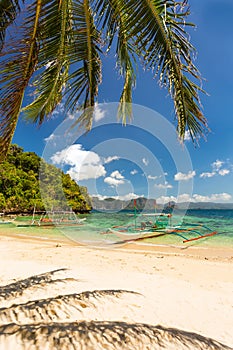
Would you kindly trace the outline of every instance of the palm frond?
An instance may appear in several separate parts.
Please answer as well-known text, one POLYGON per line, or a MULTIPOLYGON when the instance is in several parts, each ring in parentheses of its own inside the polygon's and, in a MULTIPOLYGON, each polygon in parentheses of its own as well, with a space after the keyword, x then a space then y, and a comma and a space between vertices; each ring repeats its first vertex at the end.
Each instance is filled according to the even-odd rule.
POLYGON ((97 29, 95 25, 92 11, 88 0, 83 1, 76 1, 73 5, 73 38, 72 49, 70 52, 70 59, 73 66, 71 68, 72 71, 69 78, 69 85, 64 93, 67 95, 66 107, 70 109, 74 110, 81 106, 84 110, 78 121, 81 125, 85 125, 87 129, 91 129, 93 114, 93 108, 88 107, 94 107, 97 95, 98 95, 98 87, 102 80, 101 61, 99 54, 100 51, 101 39, 100 33, 97 29))
POLYGON ((69 60, 68 55, 70 39, 71 23, 71 0, 59 2, 53 0, 48 2, 44 1, 43 14, 40 18, 40 44, 41 50, 38 57, 38 74, 34 80, 33 84, 36 88, 34 93, 35 97, 34 101, 22 110, 26 119, 31 120, 40 124, 44 121, 45 117, 48 117, 62 100, 62 93, 67 81, 69 66, 69 60))
MULTIPOLYGON (((33 82, 33 95, 34 101, 23 109, 26 118, 40 124, 51 114, 62 98, 66 97, 66 109, 73 111, 81 107, 84 111, 76 122, 89 129, 91 128, 95 103, 98 95, 98 88, 102 79, 102 64, 100 55, 104 37, 107 50, 115 48, 118 71, 124 80, 118 113, 125 123, 131 116, 132 91, 136 81, 135 74, 138 59, 142 61, 146 68, 153 71, 162 86, 167 88, 174 102, 178 134, 183 141, 186 129, 188 129, 193 140, 197 140, 199 135, 203 135, 207 127, 206 120, 203 115, 199 98, 201 77, 199 72, 193 63, 194 47, 191 45, 187 28, 193 25, 187 22, 189 14, 187 1, 165 0, 63 0, 34 0, 19 20, 23 25, 8 46, 4 44, 0 60, 0 156, 6 153, 14 132, 27 86, 33 82)), ((0 3, 0 49, 4 42, 8 26, 13 23, 25 0, 5 0, 0 3)))
POLYGON ((186 128, 189 129, 191 137, 195 139, 198 135, 203 133, 203 130, 206 126, 206 121, 201 111, 198 92, 202 89, 190 79, 192 78, 200 80, 200 74, 194 65, 192 55, 195 51, 189 40, 189 36, 186 30, 187 26, 193 25, 185 22, 189 14, 189 11, 185 3, 173 0, 158 0, 154 1, 144 0, 137 2, 133 0, 127 1, 127 15, 125 21, 125 28, 130 38, 134 38, 135 52, 141 53, 146 67, 154 72, 155 75, 159 77, 160 84, 168 89, 174 101, 176 115, 178 122, 178 134, 183 141, 186 128))
POLYGON ((132 47, 131 46, 127 35, 127 31, 124 24, 124 20, 125 14, 123 16, 120 12, 119 21, 119 27, 117 47, 117 63, 120 70, 120 74, 124 77, 124 85, 122 93, 120 99, 120 104, 118 110, 118 116, 122 118, 124 124, 126 124, 127 118, 132 119, 132 110, 131 106, 132 100, 132 89, 135 85, 136 81, 136 78, 132 61, 131 57, 134 59, 132 47))
POLYGON ((98 22, 102 30, 106 31, 106 39, 109 51, 114 41, 115 36, 117 38, 116 47, 117 66, 121 75, 124 79, 124 84, 120 99, 120 102, 118 110, 118 115, 126 124, 127 118, 131 120, 132 114, 132 110, 131 106, 132 100, 132 90, 136 82, 136 78, 134 66, 135 62, 135 49, 132 44, 131 37, 126 27, 128 14, 128 10, 126 2, 121 0, 107 0, 97 3, 95 9, 99 18, 98 22))
MULTIPOLYGON (((20 11, 20 1, 14 0, 5 0, 0 2, 0 52, 2 49, 4 44, 6 32, 7 27, 14 22, 17 16, 20 11)), ((22 2, 24 2, 25 1, 21 1, 22 2)))
POLYGON ((1 55, 2 57, 0 61, 0 86, 1 90, 0 97, 0 159, 5 155, 7 151, 14 133, 24 96, 24 92, 34 71, 38 56, 38 45, 37 38, 39 29, 38 24, 39 16, 41 9, 41 0, 36 0, 29 8, 27 17, 26 17, 24 26, 20 29, 15 38, 15 43, 10 42, 10 47, 6 47, 1 55))

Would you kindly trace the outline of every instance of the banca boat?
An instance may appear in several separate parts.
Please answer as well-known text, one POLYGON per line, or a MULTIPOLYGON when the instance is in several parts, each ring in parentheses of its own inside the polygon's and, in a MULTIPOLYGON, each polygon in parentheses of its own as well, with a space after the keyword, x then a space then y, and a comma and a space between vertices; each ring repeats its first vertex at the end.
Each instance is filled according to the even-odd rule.
MULTIPOLYGON (((209 237, 217 234, 219 232, 211 230, 209 227, 201 224, 183 224, 172 226, 172 214, 158 213, 148 214, 142 214, 138 217, 142 218, 146 217, 146 220, 141 220, 139 224, 136 221, 136 216, 135 218, 135 222, 129 225, 117 225, 107 229, 103 234, 112 234, 121 239, 119 243, 135 241, 142 240, 148 238, 153 238, 162 236, 170 234, 178 236, 183 239, 183 243, 199 240, 203 238, 209 237), (149 217, 153 217, 155 219, 148 220, 149 217)), ((135 214, 129 214, 133 216, 135 214)))

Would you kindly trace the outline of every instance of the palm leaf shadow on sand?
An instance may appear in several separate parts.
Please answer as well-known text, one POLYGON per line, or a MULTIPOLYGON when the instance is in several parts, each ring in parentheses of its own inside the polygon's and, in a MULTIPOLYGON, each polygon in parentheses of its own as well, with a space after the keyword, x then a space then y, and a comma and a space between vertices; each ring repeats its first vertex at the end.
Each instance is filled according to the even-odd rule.
POLYGON ((11 324, 0 327, 0 349, 13 348, 18 350, 33 349, 41 349, 58 350, 66 349, 87 350, 106 349, 110 350, 117 349, 126 350, 135 349, 146 350, 167 349, 171 350, 174 349, 181 350, 185 349, 200 350, 228 350, 233 349, 212 339, 204 337, 198 334, 184 331, 173 328, 166 328, 159 325, 155 326, 145 324, 141 324, 120 322, 99 322, 93 321, 89 322, 83 321, 84 322, 62 323, 39 324, 33 325, 21 325, 11 324), (11 346, 16 345, 16 347, 11 346))
POLYGON ((60 268, 62 269, 58 269, 41 274, 28 277, 28 278, 14 282, 10 284, 4 286, 0 286, 0 301, 10 299, 10 298, 22 295, 25 290, 31 287, 35 286, 42 287, 46 284, 54 283, 59 282, 64 282, 72 280, 76 280, 75 279, 69 278, 54 278, 54 275, 59 272, 66 271, 68 270, 64 268, 60 268))
MULTIPOLYGON (((123 306, 127 307, 127 299, 124 305, 118 303, 121 298, 123 302, 125 294, 131 294, 137 296, 143 296, 140 294, 132 291, 122 290, 96 290, 94 291, 88 291, 76 294, 60 295, 55 297, 37 300, 32 300, 28 302, 20 304, 15 304, 9 307, 0 308, 0 324, 6 324, 10 323, 25 324, 38 323, 57 322, 88 319, 89 320, 98 319, 102 320, 101 316, 106 315, 110 308, 114 311, 114 308, 123 307, 123 306)), ((128 313, 130 310, 128 307, 128 313)))
MULTIPOLYGON (((112 350, 116 349, 127 350, 137 349, 144 350, 166 349, 219 350, 228 350, 233 349, 214 340, 197 334, 173 328, 166 328, 159 325, 151 325, 143 323, 122 322, 122 306, 119 302, 121 296, 127 295, 138 296, 143 296, 133 291, 119 290, 97 290, 65 295, 60 295, 37 300, 33 300, 34 295, 29 294, 30 300, 22 303, 0 308, 0 322, 8 324, 0 324, 0 350, 12 349, 16 350, 43 349, 54 350, 72 349, 79 350, 94 350, 101 349, 112 350), (108 308, 110 300, 113 304, 114 310, 118 308, 119 320, 104 320, 103 305, 112 313, 113 308, 108 308), (87 316, 82 310, 90 309, 89 320, 87 316), (93 310, 100 312, 98 316, 93 310), (72 319, 72 315, 78 318, 72 319)), ((67 269, 57 269, 0 287, 0 301, 7 299, 15 301, 15 296, 22 295, 25 290, 31 291, 31 287, 35 287, 33 292, 47 284, 54 283, 61 281, 69 285, 70 278, 57 279, 54 274, 67 269)), ((124 314, 129 312, 128 297, 125 306, 124 314)))

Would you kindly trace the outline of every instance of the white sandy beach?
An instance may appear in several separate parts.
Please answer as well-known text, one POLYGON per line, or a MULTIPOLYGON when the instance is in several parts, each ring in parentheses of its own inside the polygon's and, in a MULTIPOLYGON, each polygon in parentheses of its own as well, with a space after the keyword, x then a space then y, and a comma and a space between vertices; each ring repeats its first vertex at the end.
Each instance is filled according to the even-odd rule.
MULTIPOLYGON (((39 341, 40 347, 33 347, 33 340, 22 332, 22 327, 34 334, 35 329, 28 326, 36 324, 44 335, 41 327, 52 322, 59 322, 59 327, 63 327, 65 321, 66 332, 72 322, 72 327, 77 327, 77 322, 107 322, 123 322, 121 327, 141 323, 153 326, 161 325, 165 340, 167 329, 176 329, 198 334, 224 344, 231 348, 233 343, 233 249, 216 249, 192 248, 184 249, 161 247, 149 249, 145 246, 130 245, 116 249, 96 249, 77 245, 65 239, 61 241, 41 240, 0 234, 1 265, 0 272, 0 285, 9 287, 0 289, 0 349, 88 349, 225 349, 219 345, 213 345, 210 340, 204 346, 201 339, 198 346, 187 343, 186 347, 181 345, 183 339, 164 347, 153 340, 149 345, 147 330, 141 339, 136 328, 131 335, 138 345, 130 345, 130 338, 122 345, 109 341, 112 345, 103 344, 97 340, 95 346, 76 344, 74 339, 77 334, 73 332, 73 346, 58 341, 57 346, 51 344, 55 341, 39 341), (36 277, 32 280, 26 280, 27 278, 62 268, 68 269, 36 277), (21 285, 13 284, 21 280, 25 281, 21 285), (65 298, 60 295, 74 295, 65 298), (38 302, 29 304, 33 299, 38 302), (88 291, 92 294, 81 294, 88 291)), ((54 328, 59 339, 62 329, 54 328)), ((88 327, 94 327, 92 323, 88 323, 88 327)), ((104 323, 100 336, 102 338, 104 323)), ((168 343, 171 341, 169 332, 168 343)))

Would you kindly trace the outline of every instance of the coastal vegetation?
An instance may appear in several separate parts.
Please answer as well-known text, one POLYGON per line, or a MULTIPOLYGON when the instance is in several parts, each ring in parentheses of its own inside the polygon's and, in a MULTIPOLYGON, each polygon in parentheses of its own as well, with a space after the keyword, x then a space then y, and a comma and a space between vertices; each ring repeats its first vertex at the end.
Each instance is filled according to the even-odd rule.
POLYGON ((202 111, 199 95, 201 89, 201 76, 194 64, 195 49, 190 41, 190 30, 194 25, 190 22, 188 1, 164 0, 142 0, 138 1, 132 0, 119 1, 113 0, 91 0, 35 1, 11 0, 1 2, 0 11, 0 49, 1 53, 0 72, 0 158, 4 158, 12 139, 21 111, 27 120, 40 124, 49 118, 59 103, 64 102, 64 110, 71 112, 80 108, 84 111, 76 122, 90 130, 92 125, 93 111, 87 107, 94 107, 98 99, 98 91, 103 78, 102 65, 108 55, 116 60, 116 67, 123 80, 118 113, 125 124, 132 116, 132 97, 139 65, 150 71, 159 82, 160 86, 167 89, 173 101, 177 124, 177 132, 182 141, 188 129, 194 142, 206 131, 207 123, 202 111))
POLYGON ((61 207, 65 195, 68 204, 74 212, 89 212, 91 209, 91 200, 85 187, 80 186, 71 178, 69 174, 64 174, 61 170, 50 164, 45 163, 40 157, 33 152, 24 152, 22 148, 14 144, 10 148, 6 158, 0 165, 0 211, 7 213, 32 213, 35 206, 37 211, 42 211, 49 207, 61 207), (42 183, 46 183, 47 198, 44 194, 42 201, 40 190, 40 176, 44 176, 42 183), (58 187, 60 182, 62 186, 58 187))

